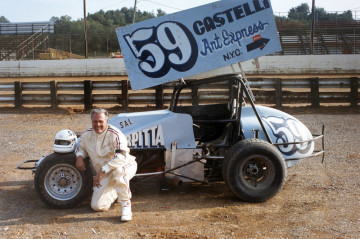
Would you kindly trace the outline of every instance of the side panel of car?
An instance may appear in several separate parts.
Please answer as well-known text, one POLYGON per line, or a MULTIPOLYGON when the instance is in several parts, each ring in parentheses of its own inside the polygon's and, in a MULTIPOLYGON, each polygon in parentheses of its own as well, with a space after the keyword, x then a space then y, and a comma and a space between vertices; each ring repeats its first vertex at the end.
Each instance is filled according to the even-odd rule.
MULTIPOLYGON (((174 146, 173 149, 166 151, 165 155, 166 165, 166 170, 181 166, 186 164, 193 160, 193 155, 198 154, 196 155, 201 155, 202 151, 201 149, 176 149, 174 146)), ((200 162, 195 162, 191 164, 180 168, 174 171, 175 174, 179 174, 190 178, 179 177, 175 175, 171 174, 164 175, 168 178, 174 177, 184 182, 190 182, 195 181, 188 178, 195 179, 199 181, 204 181, 204 164, 200 162)))
MULTIPOLYGON (((284 112, 263 106, 255 106, 265 127, 271 139, 273 144, 284 144, 284 145, 276 145, 278 149, 286 160, 308 157, 313 153, 314 147, 314 142, 312 141, 304 143, 292 144, 285 144, 283 143, 292 143, 305 141, 314 139, 313 138, 312 134, 306 126, 294 117, 284 112)), ((246 106, 242 110, 242 114, 241 123, 245 139, 246 138, 252 138, 257 137, 266 141, 267 141, 266 137, 251 107, 246 106)))
POLYGON ((150 148, 163 147, 169 150, 173 141, 177 143, 177 148, 196 148, 193 130, 193 123, 190 115, 184 114, 174 113, 168 110, 161 110, 159 111, 155 111, 132 113, 127 113, 119 114, 109 120, 109 124, 119 128, 127 137, 128 141, 128 146, 131 148, 150 148))

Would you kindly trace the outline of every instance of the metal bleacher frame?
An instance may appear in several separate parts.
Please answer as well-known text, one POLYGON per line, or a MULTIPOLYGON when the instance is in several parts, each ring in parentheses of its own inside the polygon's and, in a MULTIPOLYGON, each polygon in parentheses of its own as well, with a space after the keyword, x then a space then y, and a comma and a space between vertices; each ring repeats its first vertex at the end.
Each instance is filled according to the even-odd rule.
POLYGON ((50 21, 45 22, 35 22, 13 23, 0 23, 0 60, 23 60, 32 53, 32 58, 35 58, 34 54, 36 49, 42 46, 47 42, 49 35, 54 33, 54 24, 50 21))
MULTIPOLYGON (((360 21, 319 21, 315 24, 314 47, 314 54, 320 55, 321 54, 360 54, 360 21)), ((278 21, 277 26, 283 51, 280 54, 287 55, 295 55, 300 54, 305 55, 310 54, 310 23, 298 22, 286 22, 278 21)))

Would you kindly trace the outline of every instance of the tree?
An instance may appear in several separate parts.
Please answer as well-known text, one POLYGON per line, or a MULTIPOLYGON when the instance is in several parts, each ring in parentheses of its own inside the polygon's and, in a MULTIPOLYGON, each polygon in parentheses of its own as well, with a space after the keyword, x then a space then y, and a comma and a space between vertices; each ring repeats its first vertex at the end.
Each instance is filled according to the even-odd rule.
POLYGON ((344 12, 343 13, 338 15, 336 13, 337 17, 337 20, 354 20, 352 13, 349 9, 348 11, 344 12))
MULTIPOLYGON (((316 8, 315 6, 315 17, 316 21, 322 21, 329 20, 329 16, 327 12, 326 12, 324 8, 316 8)), ((312 14, 313 13, 309 14, 309 19, 312 19, 312 14)))
POLYGON ((336 11, 336 13, 328 13, 328 20, 339 21, 347 21, 354 20, 353 17, 352 12, 349 10, 347 11, 340 14, 339 15, 336 11))
MULTIPOLYGON (((317 21, 348 21, 353 20, 352 14, 353 13, 349 10, 340 14, 338 14, 338 12, 333 13, 329 13, 323 8, 315 8, 315 17, 317 21)), ((311 18, 312 13, 308 16, 311 18)))
POLYGON ((4 16, 0 16, 0 23, 9 23, 10 21, 5 17, 4 16))
MULTIPOLYGON (((323 8, 316 8, 315 6, 315 17, 317 21, 346 21, 353 20, 352 12, 349 10, 340 14, 336 13, 329 13, 323 8)), ((288 15, 288 19, 291 20, 306 21, 310 21, 312 17, 312 13, 311 13, 309 5, 306 3, 304 3, 296 7, 290 9, 288 15)))
POLYGON ((56 17, 52 17, 51 20, 52 21, 54 22, 54 26, 55 34, 81 34, 82 30, 83 32, 83 27, 82 20, 72 21, 72 19, 70 16, 64 15, 66 16, 61 16, 60 18, 56 17))
POLYGON ((166 15, 166 12, 160 9, 157 9, 157 17, 158 17, 166 15))
MULTIPOLYGON (((88 47, 89 55, 102 55, 117 51, 119 50, 119 45, 116 34, 115 29, 132 23, 133 8, 129 8, 123 7, 122 9, 105 11, 101 10, 95 13, 87 15, 88 47)), ((50 20, 54 22, 55 34, 50 43, 53 48, 55 48, 79 54, 83 54, 84 48, 84 32, 83 19, 73 20, 68 16, 62 16, 60 17, 52 17, 50 20)), ((142 21, 161 16, 166 15, 164 11, 158 9, 156 14, 149 12, 136 11, 136 22, 142 21)))
POLYGON ((283 16, 274 16, 276 22, 288 21, 287 20, 289 19, 287 17, 283 16))
POLYGON ((309 5, 306 3, 302 3, 302 4, 294 8, 292 8, 289 10, 288 17, 289 19, 298 20, 300 21, 307 20, 309 19, 310 11, 309 5))

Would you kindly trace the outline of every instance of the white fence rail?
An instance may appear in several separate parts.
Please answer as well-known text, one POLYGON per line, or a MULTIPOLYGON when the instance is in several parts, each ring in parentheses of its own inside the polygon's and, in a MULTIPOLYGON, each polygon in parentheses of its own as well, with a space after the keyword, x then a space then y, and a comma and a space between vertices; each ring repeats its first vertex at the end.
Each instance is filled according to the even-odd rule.
MULTIPOLYGON (((162 108, 170 104, 172 89, 175 83, 170 83, 151 88, 146 90, 133 92, 130 88, 127 80, 115 81, 87 81, 69 82, 57 82, 53 81, 45 82, 0 82, 0 107, 12 107, 19 108, 30 105, 41 105, 55 107, 67 105, 83 105, 85 109, 91 109, 94 105, 105 104, 117 105, 124 108, 131 107, 142 107, 146 106, 158 108, 162 108)), ((324 103, 347 104, 357 108, 359 101, 359 90, 360 78, 355 77, 349 78, 325 78, 287 79, 274 78, 272 79, 252 78, 248 79, 256 99, 257 103, 261 103, 272 104, 279 108, 284 105, 305 104, 317 107, 324 103)), ((227 83, 219 84, 213 84, 205 85, 182 94, 180 99, 180 103, 185 104, 192 104, 219 103, 226 102, 229 96, 228 90, 229 86, 227 83)))

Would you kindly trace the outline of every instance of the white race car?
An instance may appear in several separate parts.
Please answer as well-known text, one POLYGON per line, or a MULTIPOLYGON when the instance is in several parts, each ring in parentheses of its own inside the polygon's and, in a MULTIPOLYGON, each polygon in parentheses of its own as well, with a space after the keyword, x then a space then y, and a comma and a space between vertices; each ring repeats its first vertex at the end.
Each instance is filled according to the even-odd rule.
MULTIPOLYGON (((169 108, 165 110, 130 113, 121 113, 110 119, 109 124, 119 128, 127 137, 129 146, 138 163, 137 180, 141 181, 150 177, 162 175, 167 179, 174 180, 178 182, 200 182, 206 184, 216 181, 224 181, 235 196, 242 200, 250 202, 262 202, 274 197, 282 188, 286 175, 286 170, 302 159, 322 154, 324 160, 324 126, 321 135, 312 135, 306 126, 294 117, 281 111, 267 107, 254 105, 253 97, 248 83, 236 74, 199 80, 182 81, 175 86, 169 108), (229 95, 227 103, 219 104, 194 105, 180 106, 179 102, 183 99, 180 94, 183 89, 200 89, 206 85, 225 81, 229 84, 229 95), (314 151, 314 140, 322 138, 322 150, 314 151)), ((17 168, 22 169, 32 169, 35 175, 34 182, 36 190, 42 201, 52 207, 59 208, 70 208, 82 202, 92 192, 92 180, 93 176, 91 170, 80 172, 75 168, 74 137, 70 130, 58 132, 55 143, 55 152, 39 160, 30 160, 22 162, 17 168), (24 167, 23 163, 35 162, 35 167, 24 167)))

